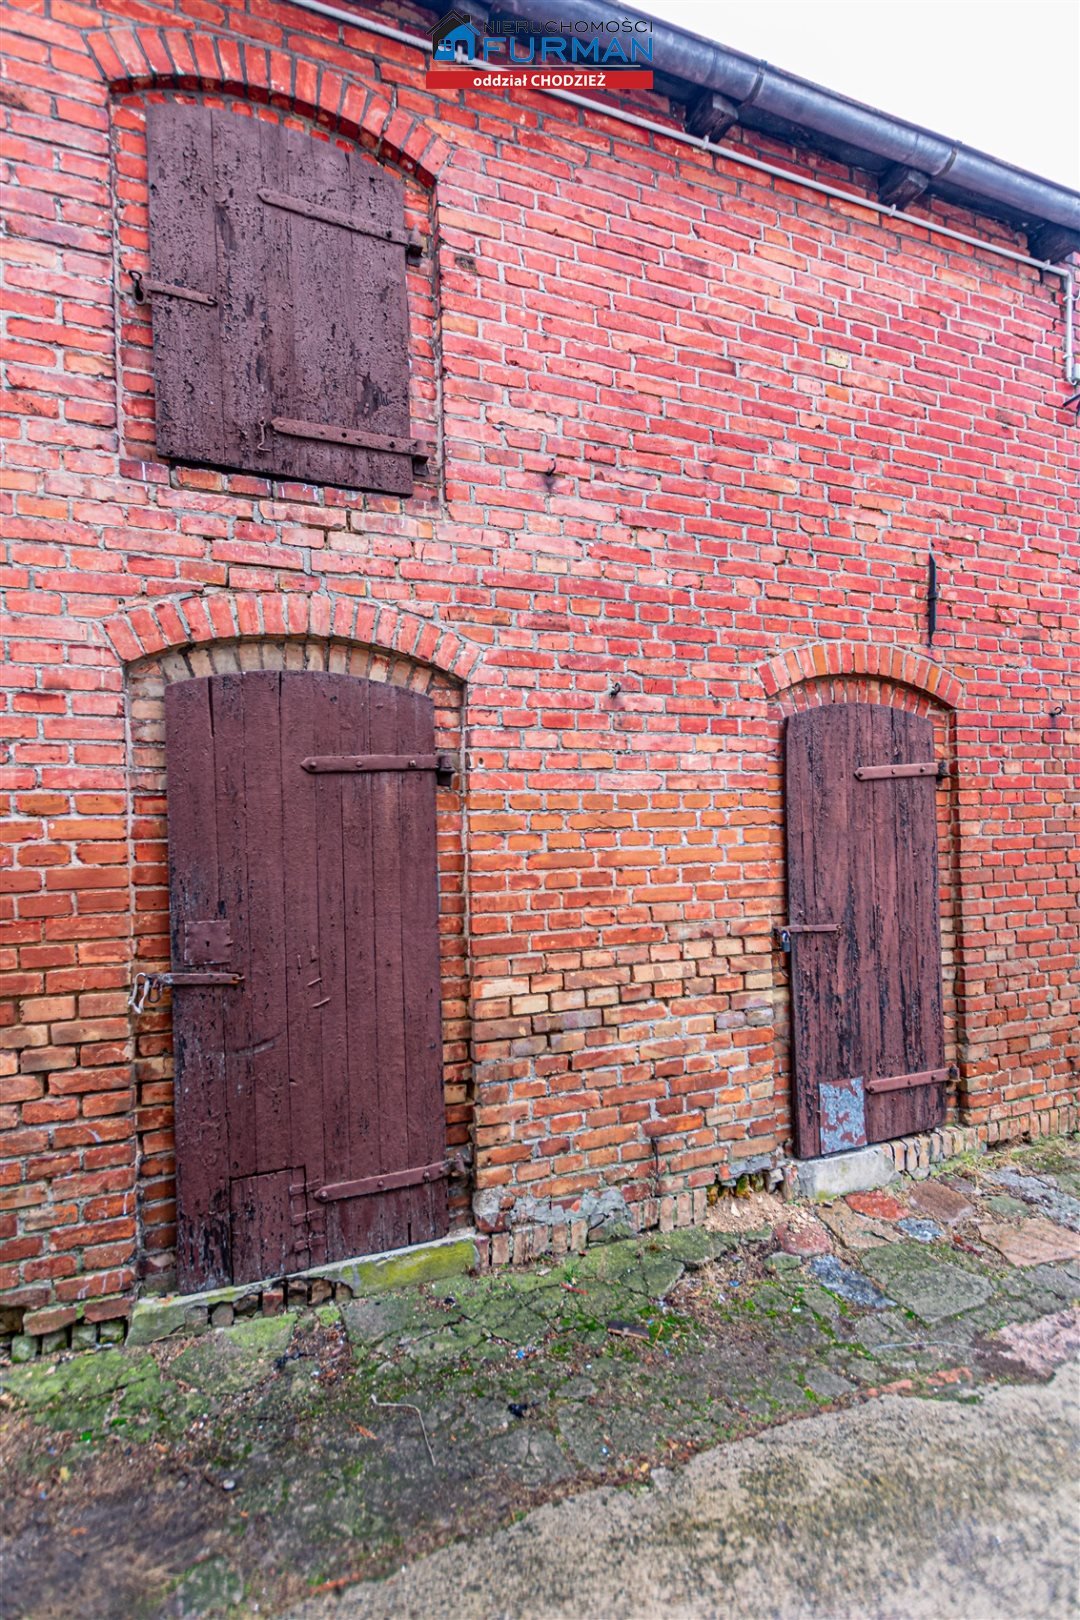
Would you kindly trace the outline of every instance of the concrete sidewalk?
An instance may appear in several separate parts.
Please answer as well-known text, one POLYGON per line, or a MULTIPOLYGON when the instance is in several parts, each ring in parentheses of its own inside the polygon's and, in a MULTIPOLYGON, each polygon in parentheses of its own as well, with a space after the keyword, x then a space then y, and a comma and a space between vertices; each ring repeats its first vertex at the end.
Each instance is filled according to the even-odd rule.
POLYGON ((1080 1455, 1080 1368, 1072 1362, 1047 1385, 995 1389, 975 1406, 887 1397, 871 1405, 830 1413, 703 1453, 676 1474, 653 1475, 651 1486, 631 1490, 600 1489, 540 1509, 506 1531, 440 1550, 389 1579, 314 1599, 289 1612, 288 1620, 561 1620, 709 1620, 716 1616, 752 1615, 761 1620, 1075 1620, 1080 1547, 1077 1472, 1080 1455))

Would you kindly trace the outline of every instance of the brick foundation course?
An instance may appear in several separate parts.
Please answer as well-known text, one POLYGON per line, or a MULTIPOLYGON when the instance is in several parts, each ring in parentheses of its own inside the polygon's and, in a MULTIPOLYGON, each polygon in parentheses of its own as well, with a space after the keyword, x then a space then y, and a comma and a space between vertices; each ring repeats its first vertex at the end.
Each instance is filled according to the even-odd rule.
MULTIPOLYGON (((712 1183, 787 1154, 791 1132, 786 963, 771 934, 784 915, 781 729, 785 712, 812 702, 873 698, 929 713, 951 773, 939 801, 950 1128, 1034 1135, 1075 1114, 1080 1046, 1077 974, 1077 429, 1064 401, 1058 280, 537 95, 438 100, 425 91, 419 52, 275 3, 209 9, 197 28, 178 10, 116 5, 10 6, 4 160, 8 169, 3 527, 7 899, 0 1158, 0 1326, 38 1341, 125 1319, 142 1284, 167 1285, 173 1244, 172 1075, 168 1009, 133 1019, 125 1002, 133 971, 164 965, 166 912, 163 784, 154 706, 168 678, 264 662, 349 668, 431 689, 462 764, 459 793, 441 808, 445 1066, 448 1139, 474 1156, 455 1209, 501 1263, 568 1239, 590 1200, 615 1198, 631 1230, 691 1220, 712 1183), (407 218, 429 250, 409 272, 414 424, 440 447, 408 500, 165 464, 155 457, 149 314, 129 297, 131 269, 146 269, 145 102, 161 95, 199 96, 353 140, 405 176, 407 218), (934 545, 943 592, 934 649, 926 650, 926 550, 934 545)), ((745 151, 858 191, 868 177, 736 131, 745 151)), ((997 223, 932 200, 926 217, 1022 251, 1024 242, 997 223)), ((378 15, 423 33, 432 17, 407 8, 378 15)), ((666 100, 641 96, 649 117, 673 117, 666 100)))

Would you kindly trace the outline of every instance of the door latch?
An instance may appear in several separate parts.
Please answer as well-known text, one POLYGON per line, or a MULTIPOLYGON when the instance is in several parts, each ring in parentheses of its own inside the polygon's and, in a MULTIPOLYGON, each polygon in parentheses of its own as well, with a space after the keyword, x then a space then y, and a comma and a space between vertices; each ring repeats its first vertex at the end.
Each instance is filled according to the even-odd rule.
POLYGON ((774 929, 774 933, 781 950, 787 953, 791 953, 793 936, 800 934, 814 934, 839 933, 840 924, 822 925, 810 925, 788 924, 774 929))
POLYGON ((234 973, 205 970, 207 971, 170 971, 151 975, 141 971, 136 974, 128 994, 128 1007, 137 1016, 160 1001, 164 988, 236 987, 244 983, 244 975, 234 973))

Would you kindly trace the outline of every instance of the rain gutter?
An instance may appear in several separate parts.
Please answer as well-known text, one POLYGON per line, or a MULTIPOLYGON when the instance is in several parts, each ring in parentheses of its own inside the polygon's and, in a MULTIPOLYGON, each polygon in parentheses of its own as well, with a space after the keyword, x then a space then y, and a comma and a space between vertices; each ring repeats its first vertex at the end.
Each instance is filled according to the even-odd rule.
MULTIPOLYGON (((963 173, 983 176, 982 195, 1068 230, 1080 230, 1080 195, 933 135, 773 69, 712 42, 654 21, 655 65, 659 71, 685 79, 696 62, 694 82, 704 85, 702 70, 719 78, 732 62, 751 65, 764 86, 763 70, 777 81, 793 85, 800 94, 811 93, 838 109, 846 109, 876 124, 881 142, 894 141, 894 150, 917 153, 923 163, 935 155, 934 142, 955 155, 950 166, 941 158, 940 175, 948 169, 950 182, 956 182, 956 164, 964 157, 963 173)), ((1070 386, 1080 383, 1076 352, 1076 273, 1072 266, 1027 254, 957 230, 877 199, 822 182, 689 132, 552 86, 536 92, 693 148, 893 220, 908 222, 921 230, 1060 277, 1064 317, 1064 376, 1070 386)), ((320 0, 287 0, 301 10, 431 53, 431 40, 320 0)), ((585 19, 608 20, 613 14, 588 0, 572 0, 571 15, 585 19)), ((511 15, 529 17, 535 7, 526 0, 501 0, 497 9, 511 15)), ((863 124, 861 137, 849 131, 839 138, 867 149, 868 124, 863 124)), ((491 64, 473 60, 464 64, 491 72, 491 64)), ((755 105, 762 105, 760 86, 754 96, 755 105)), ((836 112, 838 128, 848 114, 836 112)), ((811 128, 805 112, 800 122, 811 128)))

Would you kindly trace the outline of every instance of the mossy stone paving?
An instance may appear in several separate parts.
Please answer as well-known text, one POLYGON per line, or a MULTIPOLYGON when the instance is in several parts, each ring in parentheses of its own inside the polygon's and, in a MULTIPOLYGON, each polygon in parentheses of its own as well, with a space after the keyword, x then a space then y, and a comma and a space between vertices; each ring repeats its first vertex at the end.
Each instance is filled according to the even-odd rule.
MULTIPOLYGON (((974 1399, 988 1377, 1027 1377, 1023 1362, 993 1337, 1006 1326, 1061 1319, 1080 1297, 1080 1263, 1015 1267, 969 1240, 978 1228, 963 1222, 926 1242, 899 1235, 862 1246, 876 1223, 845 1206, 849 1215, 832 1225, 834 1255, 806 1261, 780 1250, 771 1228, 743 1237, 703 1229, 610 1242, 560 1263, 476 1276, 448 1276, 301 1314, 252 1319, 206 1335, 13 1367, 3 1375, 6 1432, 2 1457, 9 1489, 8 1605, 19 1620, 39 1620, 72 1607, 108 1620, 278 1613, 320 1584, 380 1573, 443 1541, 506 1522, 539 1502, 597 1482, 639 1481, 705 1447, 889 1387, 940 1398, 974 1399), (839 1239, 864 1221, 851 1248, 839 1239)), ((962 1186, 980 1220, 1001 1186, 977 1173, 962 1186)), ((1047 1170, 1025 1161, 1023 1176, 1053 1175, 1062 1184, 1077 1151, 1071 1144, 1047 1170)), ((1064 1327, 1042 1336, 1047 1343, 1069 1339, 1064 1327)))

